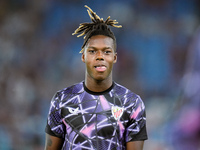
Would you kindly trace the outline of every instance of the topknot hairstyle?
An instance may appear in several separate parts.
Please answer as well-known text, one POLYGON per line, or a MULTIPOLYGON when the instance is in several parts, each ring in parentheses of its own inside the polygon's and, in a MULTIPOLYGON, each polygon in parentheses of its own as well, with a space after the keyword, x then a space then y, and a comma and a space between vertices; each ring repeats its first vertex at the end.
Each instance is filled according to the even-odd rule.
POLYGON ((113 33, 109 27, 107 26, 117 27, 115 28, 120 28, 123 26, 119 25, 115 25, 119 23, 115 20, 111 20, 110 17, 110 15, 104 22, 103 18, 100 18, 96 13, 92 11, 93 10, 86 5, 85 6, 87 9, 89 15, 92 22, 90 23, 81 23, 79 27, 76 29, 72 35, 79 34, 77 37, 84 36, 84 42, 81 48, 83 49, 79 52, 82 53, 83 53, 84 49, 84 47, 90 38, 95 35, 104 35, 110 37, 115 41, 116 41, 116 39, 113 33))

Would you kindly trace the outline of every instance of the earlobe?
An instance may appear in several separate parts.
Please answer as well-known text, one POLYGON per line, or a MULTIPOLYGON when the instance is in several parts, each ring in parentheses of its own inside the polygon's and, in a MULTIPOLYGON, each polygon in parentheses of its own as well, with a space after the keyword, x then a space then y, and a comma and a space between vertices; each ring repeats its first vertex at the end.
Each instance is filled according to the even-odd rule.
POLYGON ((117 53, 115 53, 114 58, 114 63, 118 62, 117 61, 117 53))
POLYGON ((85 56, 83 52, 81 58, 82 62, 86 63, 85 62, 85 56))

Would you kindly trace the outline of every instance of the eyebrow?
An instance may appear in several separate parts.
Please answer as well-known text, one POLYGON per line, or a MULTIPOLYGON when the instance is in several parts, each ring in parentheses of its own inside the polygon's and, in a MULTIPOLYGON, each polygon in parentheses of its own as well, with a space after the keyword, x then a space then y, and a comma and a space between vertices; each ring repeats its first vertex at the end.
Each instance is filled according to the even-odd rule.
MULTIPOLYGON (((90 48, 95 50, 99 49, 98 48, 91 46, 90 46, 86 49, 90 49, 90 48)), ((113 49, 110 47, 104 47, 103 50, 109 49, 113 49)))

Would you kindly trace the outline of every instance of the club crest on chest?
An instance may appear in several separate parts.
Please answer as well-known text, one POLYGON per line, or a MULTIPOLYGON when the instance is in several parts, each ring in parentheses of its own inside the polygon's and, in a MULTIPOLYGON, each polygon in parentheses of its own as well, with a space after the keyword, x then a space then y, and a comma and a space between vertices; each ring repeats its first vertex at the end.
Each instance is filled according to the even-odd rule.
POLYGON ((112 114, 115 119, 115 120, 119 120, 122 115, 124 111, 124 108, 123 107, 113 106, 112 105, 111 110, 112 114))

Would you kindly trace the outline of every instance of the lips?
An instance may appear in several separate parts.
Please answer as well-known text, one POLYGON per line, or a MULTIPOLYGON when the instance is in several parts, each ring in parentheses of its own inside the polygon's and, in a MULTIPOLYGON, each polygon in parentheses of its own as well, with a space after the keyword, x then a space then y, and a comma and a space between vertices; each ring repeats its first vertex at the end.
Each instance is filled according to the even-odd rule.
POLYGON ((95 66, 95 69, 99 72, 104 72, 106 70, 106 66, 102 65, 99 65, 95 66))

